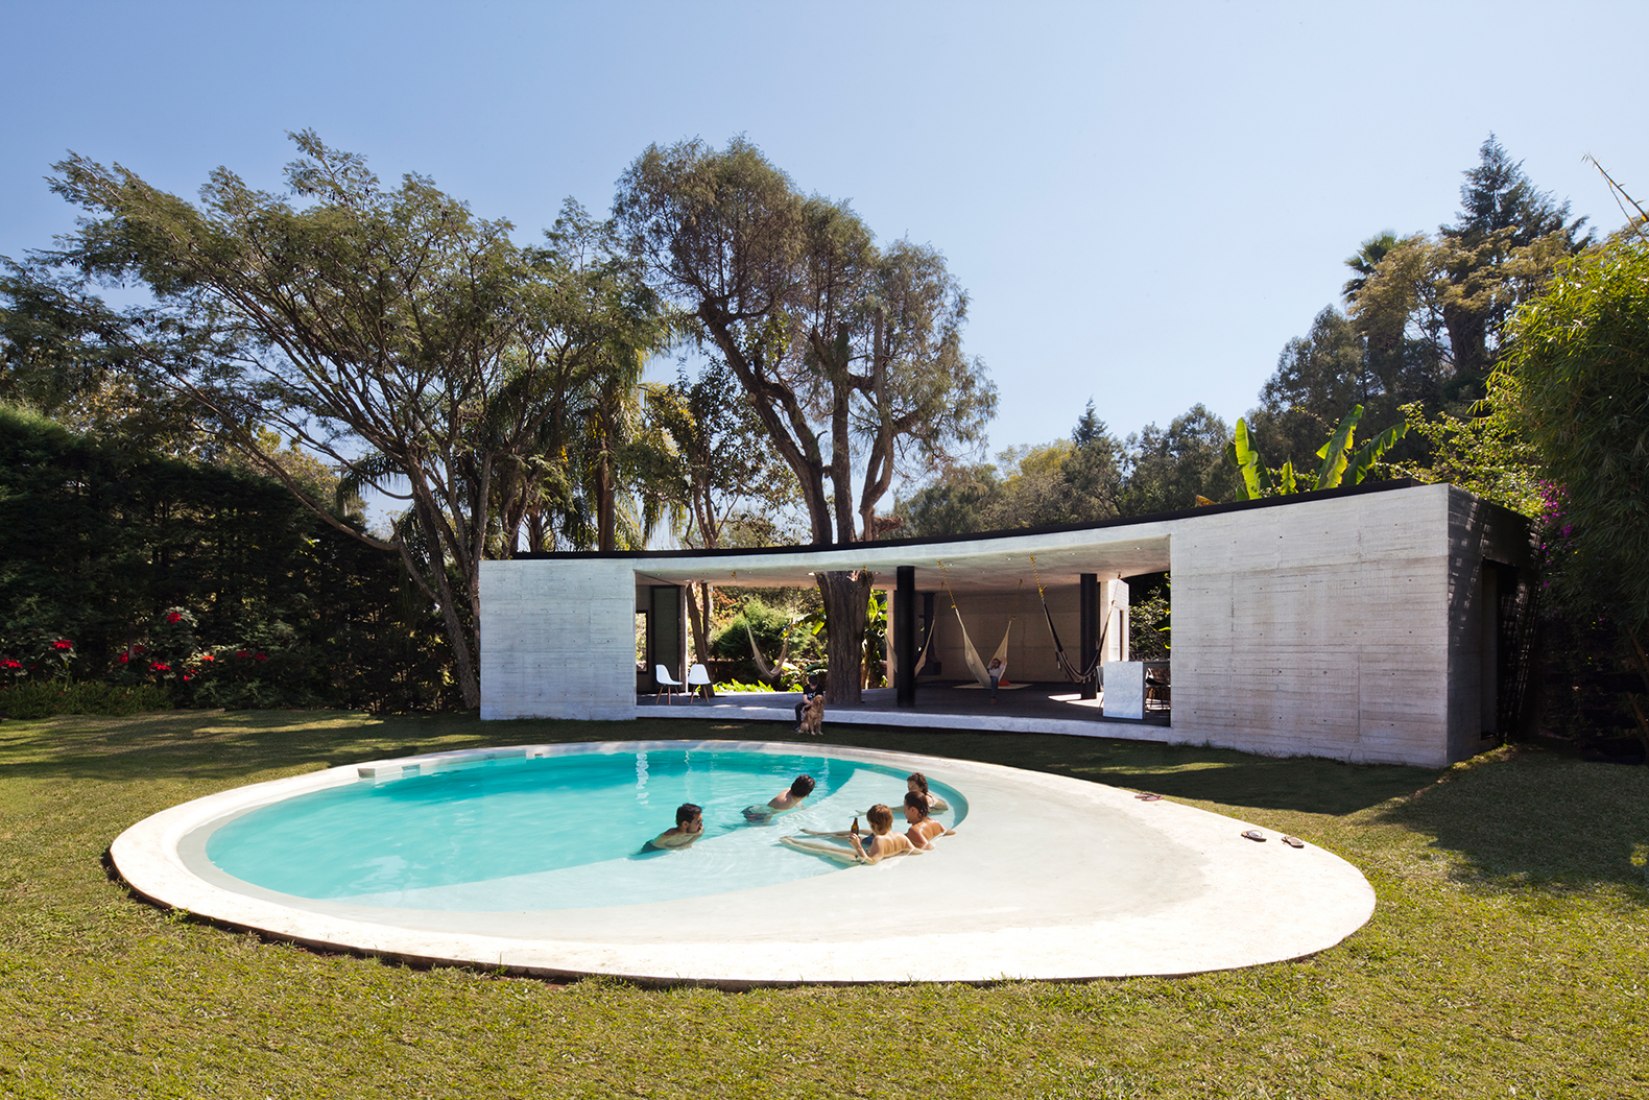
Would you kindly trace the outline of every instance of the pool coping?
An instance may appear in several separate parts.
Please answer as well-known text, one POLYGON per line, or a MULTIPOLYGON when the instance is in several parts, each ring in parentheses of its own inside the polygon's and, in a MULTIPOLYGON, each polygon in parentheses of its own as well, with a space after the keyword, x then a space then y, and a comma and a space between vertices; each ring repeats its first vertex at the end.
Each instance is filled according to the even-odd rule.
POLYGON ((609 975, 650 983, 698 983, 725 986, 1094 978, 1187 974, 1297 959, 1332 947, 1366 923, 1375 908, 1374 892, 1357 868, 1315 844, 1290 849, 1269 829, 1260 843, 1243 837, 1252 824, 1166 799, 1144 801, 1118 787, 997 765, 865 748, 781 741, 651 740, 572 743, 451 751, 363 762, 223 791, 165 810, 128 828, 110 847, 111 863, 134 892, 151 901, 221 924, 303 944, 417 963, 453 963, 547 977, 609 975), (283 798, 356 781, 511 757, 697 749, 815 754, 930 773, 963 793, 970 805, 966 822, 931 853, 757 889, 607 909, 525 911, 508 914, 411 915, 394 923, 363 907, 288 902, 266 891, 234 889, 196 873, 181 848, 197 830, 283 798), (1132 893, 1118 897, 1117 870, 1127 871, 1132 893), (1153 839, 1151 851, 1118 851, 1142 839, 1153 839))

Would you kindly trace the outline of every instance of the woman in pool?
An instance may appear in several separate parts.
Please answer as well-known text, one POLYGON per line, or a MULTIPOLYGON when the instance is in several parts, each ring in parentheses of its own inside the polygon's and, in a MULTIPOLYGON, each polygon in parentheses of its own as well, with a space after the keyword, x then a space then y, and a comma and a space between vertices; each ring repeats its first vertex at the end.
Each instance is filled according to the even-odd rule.
POLYGON ((945 800, 930 792, 928 782, 924 774, 920 772, 913 772, 907 778, 907 791, 917 793, 926 801, 930 813, 944 812, 950 808, 945 800))
POLYGON ((798 850, 825 856, 846 863, 876 863, 895 856, 921 852, 906 835, 892 833, 893 815, 891 809, 884 804, 877 804, 867 811, 867 817, 873 833, 868 841, 862 839, 855 820, 851 829, 845 833, 822 833, 803 830, 810 837, 845 837, 849 842, 848 848, 821 840, 811 840, 796 836, 783 836, 780 842, 798 850))
POLYGON ((815 781, 808 775, 797 776, 789 788, 763 804, 753 805, 745 808, 743 813, 747 821, 754 823, 765 823, 778 814, 791 811, 799 807, 815 788, 815 781))
POLYGON ((904 806, 905 819, 910 827, 905 834, 916 848, 923 850, 931 849, 933 841, 941 836, 955 835, 955 830, 946 828, 943 824, 930 818, 928 803, 918 791, 910 791, 905 795, 904 806))

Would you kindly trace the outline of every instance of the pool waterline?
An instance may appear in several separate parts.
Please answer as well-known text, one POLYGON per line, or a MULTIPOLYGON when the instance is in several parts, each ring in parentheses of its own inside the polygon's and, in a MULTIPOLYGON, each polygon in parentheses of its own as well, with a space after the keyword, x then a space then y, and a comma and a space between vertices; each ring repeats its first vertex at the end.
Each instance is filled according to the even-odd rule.
MULTIPOLYGON (((850 761, 814 751, 784 753, 691 749, 674 744, 624 751, 588 744, 583 751, 479 756, 374 769, 353 783, 284 799, 205 826, 185 842, 225 875, 274 893, 369 906, 482 912, 632 905, 750 889, 840 871, 842 865, 795 852, 778 843, 779 835, 805 829, 839 829, 876 802, 897 805, 905 790, 905 774, 885 765, 850 761), (705 834, 689 848, 666 852, 644 849, 645 842, 673 824, 675 807, 687 801, 704 807, 705 834), (812 775, 818 787, 800 808, 763 824, 750 824, 741 813, 744 806, 764 802, 800 774, 812 775)), ((937 816, 949 826, 966 817, 966 801, 957 790, 935 780, 932 787, 955 808, 937 816)))

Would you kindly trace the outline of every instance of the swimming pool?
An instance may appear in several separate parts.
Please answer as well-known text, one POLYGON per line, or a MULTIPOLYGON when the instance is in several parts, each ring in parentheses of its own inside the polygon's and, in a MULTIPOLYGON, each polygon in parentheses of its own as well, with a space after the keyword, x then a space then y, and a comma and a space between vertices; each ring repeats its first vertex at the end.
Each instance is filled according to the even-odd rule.
MULTIPOLYGON (((204 854, 214 868, 243 882, 281 894, 375 907, 484 912, 623 906, 745 890, 840 871, 842 866, 777 844, 778 835, 804 829, 841 829, 876 802, 898 806, 906 790, 905 773, 884 765, 808 753, 677 746, 617 749, 599 744, 553 755, 465 756, 377 771, 348 784, 285 799, 205 827, 204 854), (689 801, 703 807, 704 832, 692 846, 671 852, 647 848, 647 840, 673 825, 676 807, 689 801), (747 820, 741 810, 787 788, 797 775, 810 775, 818 786, 799 808, 758 825, 747 820)), ((966 801, 955 789, 936 781, 931 788, 952 808, 935 816, 952 826, 966 816, 966 801)))
MULTIPOLYGON (((224 925, 297 942, 410 961, 458 963, 543 976, 606 974, 647 981, 688 981, 730 986, 824 982, 980 981, 1183 974, 1297 958, 1333 946, 1369 920, 1376 898, 1358 869, 1312 843, 1298 849, 1242 837, 1252 824, 1165 799, 1143 802, 1125 789, 996 765, 851 747, 726 741, 653 741, 606 744, 522 746, 361 763, 226 791, 163 811, 128 828, 110 847, 111 864, 136 894, 224 925), (684 875, 700 845, 712 863, 718 838, 765 844, 797 877, 627 902, 623 891, 592 904, 556 905, 542 894, 503 896, 534 877, 579 874, 576 868, 502 865, 505 875, 472 880, 446 870, 377 890, 371 880, 303 896, 237 877, 210 859, 215 834, 281 804, 347 787, 419 791, 419 781, 479 768, 528 773, 533 760, 604 755, 628 768, 624 798, 647 797, 622 843, 637 845, 670 824, 680 788, 662 780, 673 754, 755 753, 773 758, 767 774, 741 776, 727 806, 778 790, 803 758, 829 778, 807 817, 713 835, 691 849, 648 859, 601 859, 587 872, 597 879, 619 869, 684 875), (943 782, 966 806, 956 834, 928 854, 845 868, 772 843, 801 825, 838 827, 867 800, 893 803, 911 770, 943 782), (744 783, 760 788, 746 800, 744 783)), ((581 819, 562 826, 582 836, 602 824, 581 819)), ((413 847, 425 853, 440 840, 434 829, 413 847)))

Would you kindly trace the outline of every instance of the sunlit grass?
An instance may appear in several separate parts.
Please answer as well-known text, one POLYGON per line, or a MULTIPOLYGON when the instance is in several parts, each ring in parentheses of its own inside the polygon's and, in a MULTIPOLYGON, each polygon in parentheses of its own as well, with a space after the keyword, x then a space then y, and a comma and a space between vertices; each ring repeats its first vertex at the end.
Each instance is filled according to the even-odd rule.
MULTIPOLYGON (((0 1097, 739 1096, 743 1097, 1629 1097, 1649 1094, 1649 883, 1649 769, 1586 764, 1538 753, 1501 751, 1446 772, 1273 760, 1214 750, 1036 736, 832 729, 836 741, 1005 763, 1161 793, 1308 838, 1350 859, 1368 875, 1381 900, 1372 922, 1339 947, 1304 961, 1188 978, 1085 983, 780 989, 735 993, 693 988, 650 990, 602 979, 561 985, 459 969, 420 970, 276 943, 191 921, 135 901, 105 873, 100 856, 119 831, 153 811, 216 790, 375 756, 494 744, 638 737, 782 737, 777 726, 518 722, 485 724, 463 717, 381 719, 319 712, 254 712, 0 722, 0 1097)), ((943 921, 913 900, 913 917, 943 921)))

